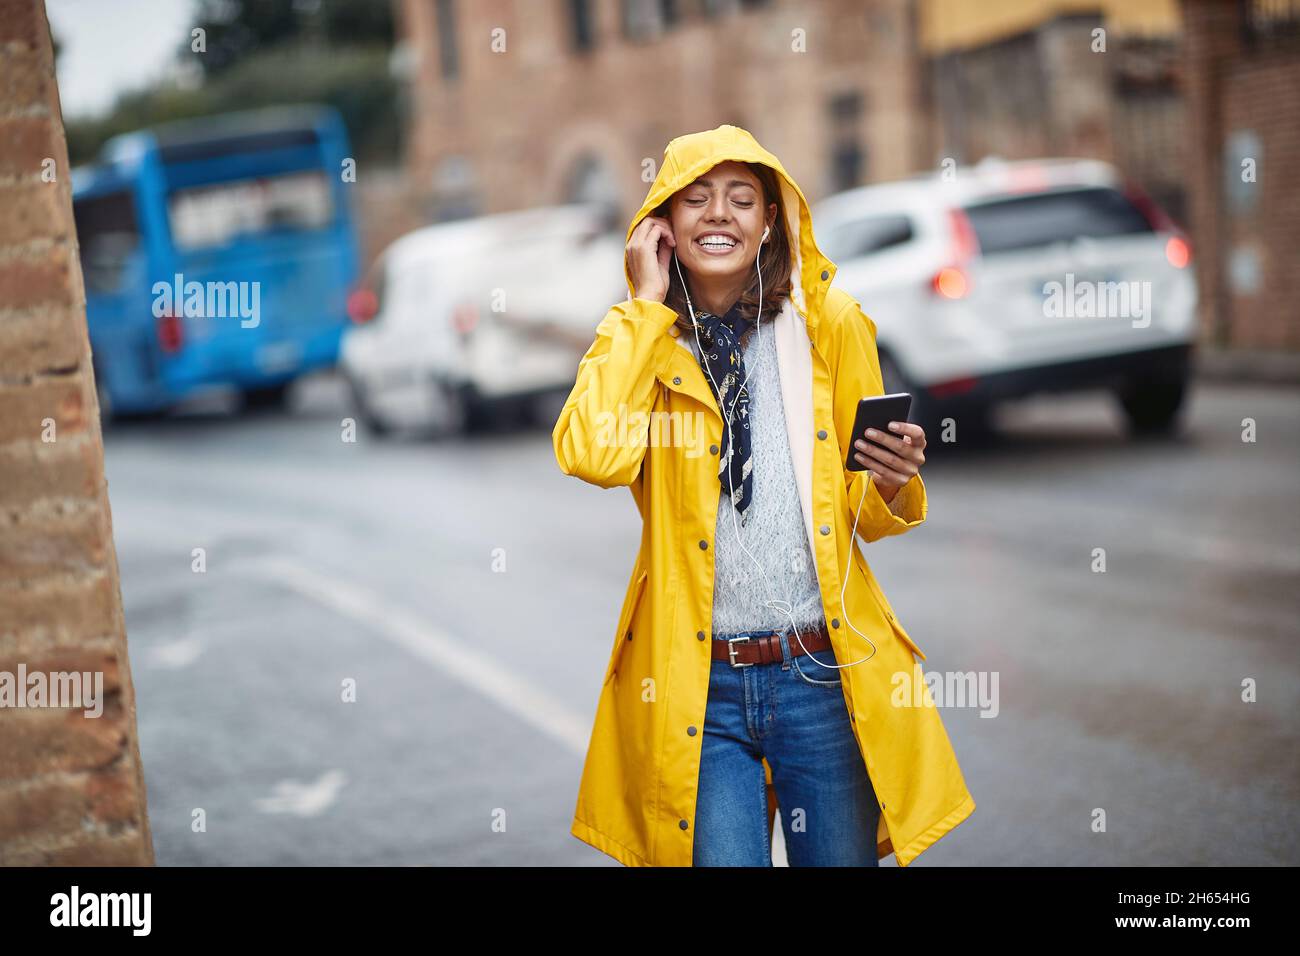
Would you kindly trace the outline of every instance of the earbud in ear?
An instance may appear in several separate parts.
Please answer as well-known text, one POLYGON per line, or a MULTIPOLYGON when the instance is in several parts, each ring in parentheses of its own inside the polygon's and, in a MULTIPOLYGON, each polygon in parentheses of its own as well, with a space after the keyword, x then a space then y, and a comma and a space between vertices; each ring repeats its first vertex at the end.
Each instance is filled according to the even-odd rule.
POLYGON ((767 241, 770 233, 770 227, 765 227, 761 242, 762 241, 767 241))

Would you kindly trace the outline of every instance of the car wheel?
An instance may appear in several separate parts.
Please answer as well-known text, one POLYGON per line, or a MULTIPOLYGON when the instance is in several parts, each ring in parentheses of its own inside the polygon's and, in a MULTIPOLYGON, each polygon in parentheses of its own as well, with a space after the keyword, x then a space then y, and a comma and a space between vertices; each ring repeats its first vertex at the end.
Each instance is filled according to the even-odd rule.
POLYGON ((364 388, 352 375, 345 375, 351 395, 353 407, 357 416, 367 431, 374 435, 381 436, 389 434, 391 430, 387 424, 375 413, 365 394, 364 388))
POLYGON ((544 429, 549 432, 553 430, 570 393, 568 389, 547 391, 528 404, 528 418, 535 427, 544 429))
POLYGON ((1185 375, 1173 380, 1157 380, 1130 381, 1117 390, 1117 398, 1126 416, 1132 433, 1141 436, 1167 434, 1173 430, 1186 395, 1188 379, 1185 375))
POLYGON ((275 385, 244 390, 244 406, 246 410, 283 410, 287 405, 290 382, 283 382, 275 385))
POLYGON ((971 442, 986 443, 996 438, 993 415, 993 408, 988 402, 963 402, 954 409, 952 416, 957 425, 959 436, 971 442))
POLYGON ((465 432, 470 423, 470 408, 466 396, 462 390, 446 382, 434 381, 430 387, 430 414, 425 430, 432 438, 443 440, 455 437, 465 432))

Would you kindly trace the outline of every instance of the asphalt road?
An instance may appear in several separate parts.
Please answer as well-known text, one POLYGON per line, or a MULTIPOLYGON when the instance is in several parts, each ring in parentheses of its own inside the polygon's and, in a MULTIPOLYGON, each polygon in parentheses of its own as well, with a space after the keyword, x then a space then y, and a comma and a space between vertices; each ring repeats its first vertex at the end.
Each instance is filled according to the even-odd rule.
MULTIPOLYGON (((107 466, 154 840, 159 864, 617 865, 568 833, 594 707, 640 526, 627 490, 592 487, 558 472, 546 430, 504 429, 448 443, 340 437, 348 402, 329 377, 301 384, 289 411, 245 416, 212 409, 107 430, 107 466)), ((926 671, 979 673, 996 698, 944 706, 944 720, 978 810, 912 865, 1259 865, 1300 863, 1300 773, 1297 769, 1300 590, 1300 397, 1295 390, 1198 385, 1179 439, 1132 443, 1104 395, 1036 399, 1002 410, 999 440, 977 448, 934 446, 925 471, 931 511, 922 529, 869 546, 868 556, 900 619, 927 654, 926 671), (1258 441, 1240 440, 1245 417, 1257 421, 1258 441), (1106 572, 1093 571, 1096 549, 1105 548, 1106 572), (1255 682, 1254 702, 1242 701, 1245 681, 1255 682)))

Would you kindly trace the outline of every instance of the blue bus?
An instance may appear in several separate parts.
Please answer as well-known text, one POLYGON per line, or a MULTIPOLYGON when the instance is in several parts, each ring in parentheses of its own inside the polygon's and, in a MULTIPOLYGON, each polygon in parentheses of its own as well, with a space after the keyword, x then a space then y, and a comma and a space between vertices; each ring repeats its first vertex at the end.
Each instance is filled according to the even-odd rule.
POLYGON ((359 280, 359 253, 349 195, 353 177, 346 129, 336 111, 320 106, 270 108, 184 121, 116 136, 105 144, 95 165, 73 170, 73 203, 86 292, 87 320, 103 415, 156 412, 212 387, 239 389, 251 405, 279 403, 295 376, 336 364, 341 334, 348 323, 347 299, 359 280))

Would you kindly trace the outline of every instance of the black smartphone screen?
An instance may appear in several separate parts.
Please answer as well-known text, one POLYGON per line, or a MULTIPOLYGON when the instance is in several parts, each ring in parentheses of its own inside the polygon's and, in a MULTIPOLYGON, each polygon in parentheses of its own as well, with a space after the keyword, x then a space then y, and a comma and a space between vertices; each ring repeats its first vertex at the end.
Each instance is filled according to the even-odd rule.
POLYGON ((854 456, 857 452, 852 443, 859 439, 869 441, 864 434, 868 427, 887 434, 896 434, 887 429, 890 421, 908 422, 913 397, 908 393, 894 393, 886 395, 864 398, 859 401, 846 459, 846 469, 852 471, 864 471, 867 467, 858 462, 854 456))

